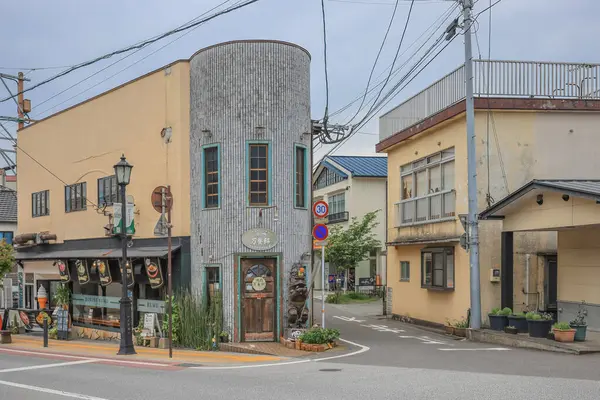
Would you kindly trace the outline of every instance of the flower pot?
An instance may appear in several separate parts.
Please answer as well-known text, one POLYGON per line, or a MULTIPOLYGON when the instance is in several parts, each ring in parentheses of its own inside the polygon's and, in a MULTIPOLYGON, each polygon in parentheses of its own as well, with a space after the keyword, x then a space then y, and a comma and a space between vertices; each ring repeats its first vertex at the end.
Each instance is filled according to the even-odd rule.
POLYGON ((508 319, 508 324, 509 326, 513 326, 518 329, 518 333, 527 333, 528 331, 528 323, 525 317, 515 316, 509 316, 508 319))
POLYGON ((587 325, 571 325, 572 328, 576 330, 575 336, 574 339, 576 341, 585 341, 586 337, 587 325))
POLYGON ((547 337, 548 333, 551 329, 553 322, 552 320, 527 320, 528 324, 528 331, 530 337, 545 338, 547 337))
POLYGON ((575 337, 576 329, 563 330, 553 329, 554 336, 556 341, 561 342, 573 342, 575 337))
POLYGON ((466 337, 466 328, 460 328, 454 327, 454 335, 461 337, 466 337))
POLYGON ((454 335, 454 330, 456 329, 452 326, 447 325, 443 328, 445 328, 445 331, 447 334, 454 335))
POLYGON ((492 330, 501 331, 507 326, 508 326, 508 319, 506 316, 502 315, 490 315, 492 314, 488 315, 490 323, 490 327, 492 330))
POLYGON ((508 326, 504 328, 505 333, 513 334, 517 334, 518 333, 518 329, 515 327, 508 326))

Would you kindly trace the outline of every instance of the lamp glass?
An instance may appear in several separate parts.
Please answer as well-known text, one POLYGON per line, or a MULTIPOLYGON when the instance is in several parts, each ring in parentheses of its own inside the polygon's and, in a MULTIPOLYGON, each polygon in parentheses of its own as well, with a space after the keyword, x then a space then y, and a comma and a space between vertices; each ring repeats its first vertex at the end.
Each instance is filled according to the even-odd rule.
POLYGON ((119 185, 128 185, 130 181, 131 171, 133 166, 127 162, 124 155, 123 155, 118 163, 114 165, 114 167, 117 183, 119 185))

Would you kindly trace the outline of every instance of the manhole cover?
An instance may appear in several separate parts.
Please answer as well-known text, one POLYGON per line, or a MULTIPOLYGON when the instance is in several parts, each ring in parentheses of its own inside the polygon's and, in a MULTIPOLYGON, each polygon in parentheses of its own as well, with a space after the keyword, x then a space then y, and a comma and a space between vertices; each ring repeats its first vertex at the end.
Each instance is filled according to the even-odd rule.
POLYGON ((341 369, 321 369, 318 371, 325 372, 339 372, 343 370, 341 369))
POLYGON ((180 363, 182 364, 177 364, 174 366, 181 367, 189 368, 192 367, 199 367, 203 366, 202 364, 186 363, 180 363))

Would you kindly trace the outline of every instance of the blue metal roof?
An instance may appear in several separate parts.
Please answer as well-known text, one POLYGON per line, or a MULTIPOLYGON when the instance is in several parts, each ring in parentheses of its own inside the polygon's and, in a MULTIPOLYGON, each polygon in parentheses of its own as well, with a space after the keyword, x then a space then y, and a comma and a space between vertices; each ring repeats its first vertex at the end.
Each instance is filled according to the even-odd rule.
POLYGON ((365 156, 328 156, 327 158, 349 171, 350 171, 353 177, 387 177, 387 157, 365 156))

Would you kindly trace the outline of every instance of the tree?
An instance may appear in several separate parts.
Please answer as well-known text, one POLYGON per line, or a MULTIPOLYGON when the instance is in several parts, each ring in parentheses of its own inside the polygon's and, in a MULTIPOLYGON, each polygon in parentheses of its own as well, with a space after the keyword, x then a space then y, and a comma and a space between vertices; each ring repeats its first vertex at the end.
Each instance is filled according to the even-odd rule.
POLYGON ((350 268, 356 268, 359 262, 367 259, 371 251, 381 246, 381 242, 375 238, 374 228, 380 224, 376 221, 377 213, 381 210, 378 210, 367 213, 360 221, 355 216, 347 230, 340 226, 333 227, 327 240, 328 244, 325 250, 325 261, 333 265, 337 272, 340 272, 350 268))
POLYGON ((4 275, 10 272, 15 263, 15 259, 13 245, 9 244, 4 240, 0 240, 0 288, 1 286, 4 275))

